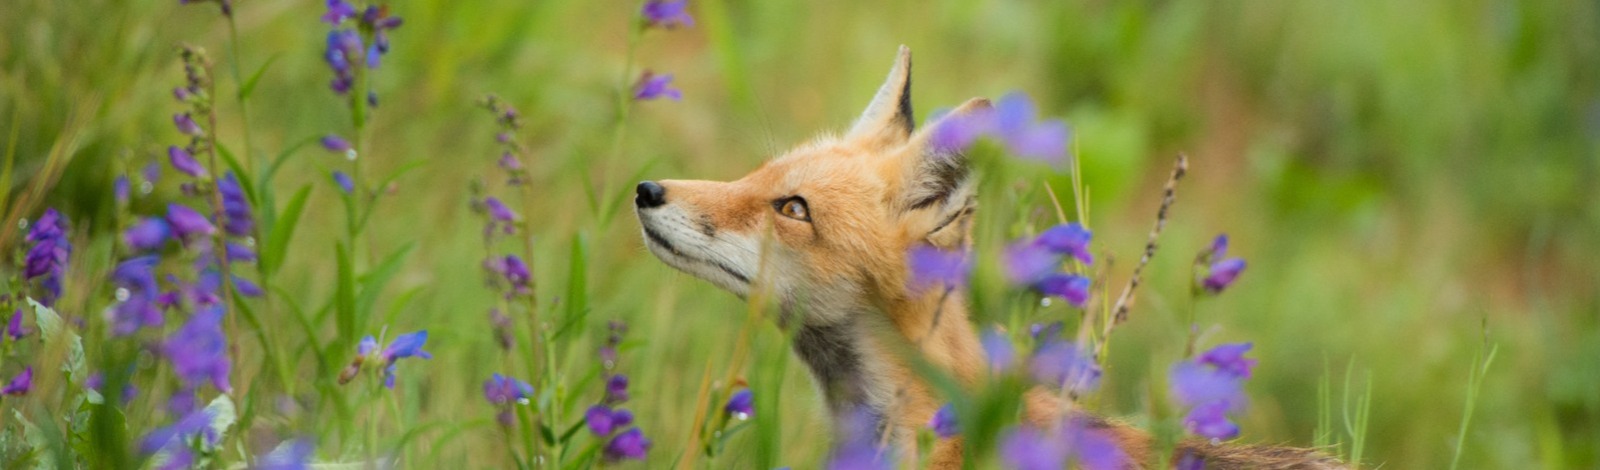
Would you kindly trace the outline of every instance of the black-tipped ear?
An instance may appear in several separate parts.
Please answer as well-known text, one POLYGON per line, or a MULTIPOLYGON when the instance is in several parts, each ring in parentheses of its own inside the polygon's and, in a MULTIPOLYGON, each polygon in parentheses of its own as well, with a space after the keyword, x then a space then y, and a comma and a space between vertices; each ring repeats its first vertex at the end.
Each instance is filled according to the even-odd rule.
POLYGON ((965 242, 976 201, 976 188, 971 176, 969 161, 959 148, 950 148, 939 140, 950 133, 941 133, 940 126, 963 125, 963 118, 991 111, 990 101, 980 98, 973 98, 913 136, 900 157, 902 179, 896 205, 901 214, 912 218, 913 222, 906 226, 929 243, 942 248, 953 248, 965 242))
POLYGON ((911 104, 911 52, 907 46, 901 45, 898 50, 896 60, 886 80, 879 88, 871 102, 849 131, 847 139, 869 139, 885 144, 896 144, 904 142, 911 134, 914 128, 914 120, 911 104))

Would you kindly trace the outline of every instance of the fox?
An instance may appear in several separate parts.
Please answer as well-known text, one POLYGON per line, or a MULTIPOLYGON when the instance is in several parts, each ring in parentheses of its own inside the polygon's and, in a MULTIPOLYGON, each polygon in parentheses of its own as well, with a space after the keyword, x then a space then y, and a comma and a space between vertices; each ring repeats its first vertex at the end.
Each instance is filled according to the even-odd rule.
MULTIPOLYGON (((832 418, 834 436, 844 435, 849 422, 864 411, 904 467, 915 467, 917 436, 942 404, 932 387, 914 371, 909 350, 965 386, 976 387, 987 375, 987 360, 960 289, 908 289, 907 250, 922 244, 952 251, 969 247, 977 200, 974 173, 963 153, 935 144, 931 130, 952 117, 972 115, 992 106, 985 98, 973 98, 918 130, 912 115, 910 48, 901 45, 887 78, 848 130, 841 134, 824 134, 771 159, 735 181, 676 180, 644 181, 636 184, 635 211, 645 248, 667 265, 744 298, 759 294, 777 303, 779 326, 791 334, 793 352, 806 364, 832 418)), ((1224 444, 1193 440, 1180 443, 1172 459, 1185 453, 1201 457, 1210 468, 1345 469, 1336 459, 1314 449, 1224 444)), ((1155 451, 1152 435, 1118 421, 1088 414, 1054 393, 1036 387, 1024 395, 1024 420, 1042 427, 1071 416, 1108 435, 1128 457, 1128 468, 1142 468, 1155 451)), ((954 469, 963 467, 962 438, 939 439, 930 453, 928 468, 954 469)))

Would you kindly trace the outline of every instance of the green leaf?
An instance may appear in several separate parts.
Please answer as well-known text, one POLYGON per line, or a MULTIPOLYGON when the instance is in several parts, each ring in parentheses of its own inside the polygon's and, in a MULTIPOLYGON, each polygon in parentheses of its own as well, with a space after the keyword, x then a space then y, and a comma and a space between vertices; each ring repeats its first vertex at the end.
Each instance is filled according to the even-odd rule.
POLYGON ((312 187, 308 184, 297 191, 283 213, 279 215, 266 242, 267 248, 261 255, 263 266, 268 274, 276 273, 281 266, 286 257, 289 244, 293 237, 296 230, 312 187))
POLYGON ((541 422, 539 425, 540 434, 548 446, 549 445, 555 445, 557 441, 551 428, 545 423, 541 422))
POLYGON ((29 297, 26 302, 33 307, 36 317, 36 321, 41 333, 41 338, 47 341, 53 340, 63 329, 63 322, 59 315, 51 308, 38 303, 35 299, 29 297))
POLYGON ((254 90, 268 68, 279 58, 279 54, 274 54, 247 80, 243 83, 238 92, 237 98, 241 101, 247 100, 254 90))
POLYGON ((214 398, 205 408, 210 418, 209 427, 216 436, 219 443, 225 439, 227 433, 237 419, 236 408, 232 400, 225 393, 214 398))
POLYGON ((38 457, 33 468, 39 470, 55 468, 54 457, 51 447, 51 441, 42 430, 24 416, 20 410, 13 409, 13 417, 23 425, 25 438, 33 455, 38 457))
POLYGON ((569 283, 566 294, 565 311, 560 325, 551 339, 561 338, 565 333, 582 324, 588 310, 586 271, 587 267, 587 245, 584 237, 581 233, 574 238, 571 246, 568 279, 569 283))
POLYGON ((411 242, 396 250, 387 257, 373 270, 361 277, 360 282, 360 294, 355 304, 359 325, 366 325, 373 308, 387 283, 397 274, 405 259, 415 246, 415 242, 411 242))

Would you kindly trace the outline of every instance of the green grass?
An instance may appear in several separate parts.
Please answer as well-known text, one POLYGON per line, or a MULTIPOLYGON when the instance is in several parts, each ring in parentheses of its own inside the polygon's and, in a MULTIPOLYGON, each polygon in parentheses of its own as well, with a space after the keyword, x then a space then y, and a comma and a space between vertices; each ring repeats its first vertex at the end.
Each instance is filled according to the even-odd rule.
MULTIPOLYGON (((1600 205, 1593 202, 1600 152, 1600 15, 1594 5, 1554 1, 1490 4, 1441 0, 1263 3, 1037 1, 823 2, 691 1, 696 27, 631 39, 635 2, 395 1, 391 9, 406 20, 372 83, 382 101, 366 118, 360 163, 367 184, 394 189, 348 208, 327 173, 351 164, 306 142, 327 133, 352 134, 352 114, 327 87, 321 1, 239 1, 237 33, 211 7, 162 0, 14 1, 0 15, 0 125, 6 132, 5 215, 32 218, 46 205, 70 215, 80 237, 61 313, 95 324, 112 293, 103 282, 117 251, 109 237, 124 220, 110 201, 112 177, 163 158, 177 106, 168 92, 183 80, 174 45, 197 44, 217 62, 219 137, 258 179, 250 182, 267 232, 262 267, 276 296, 247 304, 264 334, 236 334, 235 388, 262 390, 239 404, 247 449, 287 435, 317 435, 321 458, 360 459, 369 429, 379 448, 404 448, 413 467, 514 467, 479 385, 493 372, 562 371, 561 387, 539 394, 557 403, 565 426, 601 388, 591 366, 610 319, 630 323, 618 368, 633 379, 631 408, 656 447, 642 469, 682 462, 702 402, 744 379, 757 391, 757 419, 697 465, 718 468, 814 467, 828 447, 821 401, 774 323, 732 296, 660 264, 643 249, 625 203, 637 179, 733 179, 818 132, 841 130, 866 102, 902 42, 916 52, 915 97, 920 117, 968 98, 1023 90, 1075 127, 1082 174, 1041 176, 1025 167, 990 167, 977 236, 985 249, 1056 217, 1041 182, 1064 197, 1081 177, 1099 249, 1109 253, 1116 286, 1138 258, 1171 156, 1186 151, 1192 166, 1130 322, 1116 331, 1096 409, 1142 420, 1164 379, 1150 376, 1184 353, 1191 255, 1224 230, 1250 264, 1239 285, 1205 307, 1199 344, 1253 340, 1260 366, 1249 383, 1251 407, 1241 420, 1245 441, 1340 447, 1369 467, 1591 468, 1600 463, 1600 255, 1600 205), (522 110, 533 192, 519 209, 533 237, 510 244, 531 254, 541 320, 570 329, 535 352, 528 331, 517 331, 518 349, 500 351, 487 312, 500 301, 482 282, 483 233, 468 204, 476 184, 497 191, 495 125, 475 102, 491 92, 522 110), (332 382, 359 337, 385 328, 392 335, 427 328, 435 360, 403 364, 393 400, 375 401, 332 382), (619 106, 618 82, 643 69, 675 74, 686 99, 619 106), (1357 372, 1335 401, 1326 362, 1343 359, 1357 372), (1496 370, 1483 357, 1482 319, 1487 317, 1496 370), (248 144, 236 95, 248 88, 248 144)), ((28 398, 0 400, 6 432, 21 430, 24 415, 54 454, 65 455, 60 418, 82 385, 42 378, 28 398)), ((85 424, 103 444, 130 447, 149 427, 169 421, 155 400, 141 399, 123 413, 85 424)), ((974 295, 980 320, 1025 327, 1011 297, 974 295)), ((154 215, 179 195, 171 169, 152 194, 135 197, 130 212, 154 215)), ((126 353, 94 327, 83 332, 90 361, 126 353)), ((983 267, 974 283, 993 294, 1000 273, 983 267)), ((0 246, 16 260, 21 233, 7 229, 0 246)), ((0 365, 8 378, 28 359, 14 355, 0 365)), ((34 447, 6 442, 4 463, 34 447)), ((35 368, 55 347, 36 347, 35 368)))

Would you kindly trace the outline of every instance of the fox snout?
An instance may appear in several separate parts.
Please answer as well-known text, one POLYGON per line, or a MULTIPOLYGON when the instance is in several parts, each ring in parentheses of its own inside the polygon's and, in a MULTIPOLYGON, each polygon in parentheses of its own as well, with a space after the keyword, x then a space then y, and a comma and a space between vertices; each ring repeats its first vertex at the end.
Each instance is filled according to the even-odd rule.
POLYGON ((636 191, 635 205, 640 209, 646 209, 658 207, 665 204, 666 189, 663 186, 653 181, 644 181, 637 184, 636 191))

